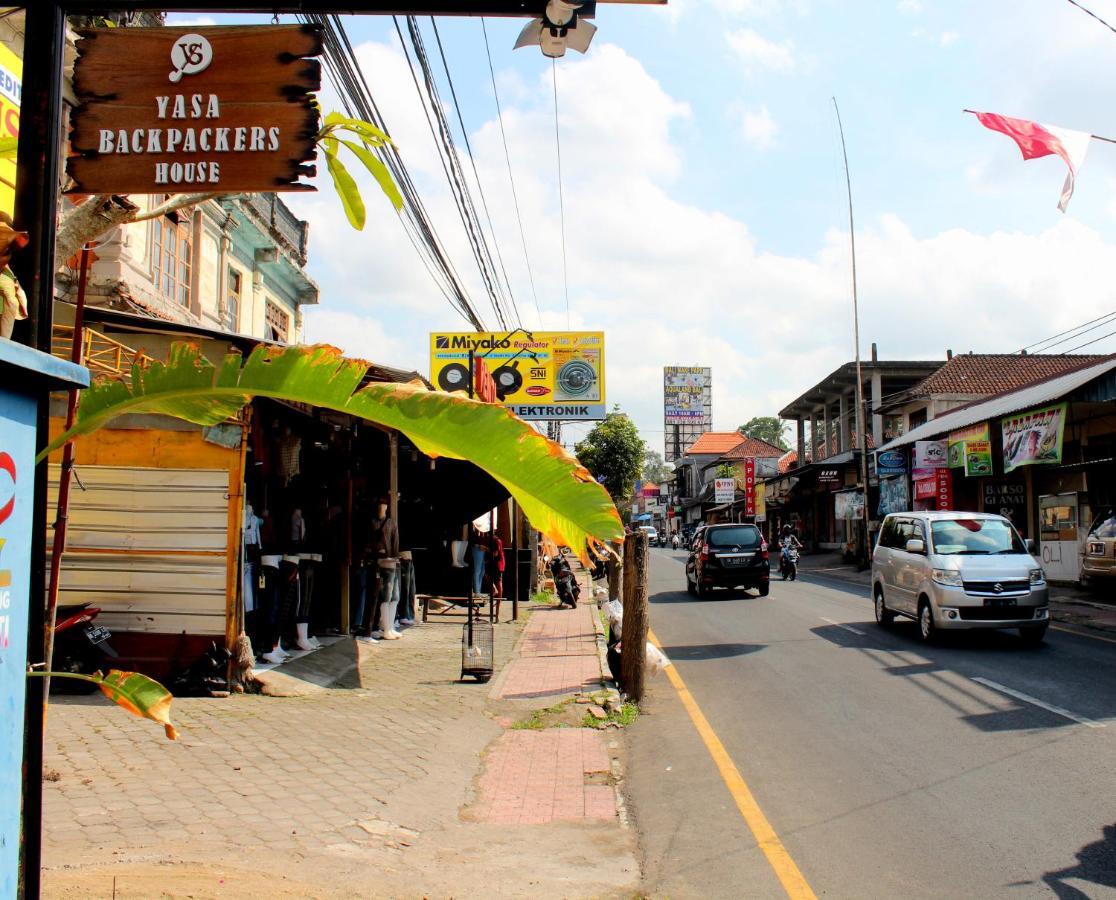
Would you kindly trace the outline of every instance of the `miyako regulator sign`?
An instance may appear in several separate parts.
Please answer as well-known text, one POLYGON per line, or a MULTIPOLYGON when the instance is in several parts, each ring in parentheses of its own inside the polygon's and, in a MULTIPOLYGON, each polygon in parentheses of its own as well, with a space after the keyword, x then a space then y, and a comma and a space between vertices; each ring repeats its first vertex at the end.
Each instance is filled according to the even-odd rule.
POLYGON ((244 192, 313 190, 299 178, 315 174, 315 167, 303 164, 315 158, 319 115, 311 100, 321 81, 320 63, 310 58, 322 53, 322 33, 315 26, 278 26, 117 28, 84 30, 78 42, 73 84, 79 102, 72 115, 68 172, 73 181, 70 193, 125 193, 244 192))
POLYGON ((589 421, 605 419, 604 332, 528 332, 520 330, 513 332, 440 332, 431 334, 430 380, 439 389, 452 392, 469 390, 469 352, 484 360, 495 382, 499 401, 517 416, 526 420, 559 421, 589 421))

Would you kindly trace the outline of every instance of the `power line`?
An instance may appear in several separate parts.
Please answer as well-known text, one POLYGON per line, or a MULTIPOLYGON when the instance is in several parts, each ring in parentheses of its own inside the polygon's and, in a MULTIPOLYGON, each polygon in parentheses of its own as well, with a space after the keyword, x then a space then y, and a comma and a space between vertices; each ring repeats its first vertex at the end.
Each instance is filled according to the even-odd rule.
POLYGON ((1108 332, 1108 334, 1104 334, 1099 337, 1094 337, 1091 341, 1087 341, 1083 344, 1079 344, 1075 347, 1070 350, 1065 351, 1060 355, 1065 356, 1083 347, 1087 347, 1094 344, 1098 344, 1107 337, 1111 337, 1116 334, 1116 332, 1108 332))
POLYGON ((504 330, 510 329, 493 261, 471 198, 437 90, 422 39, 414 16, 406 16, 408 31, 416 58, 422 71, 426 90, 425 97, 420 86, 414 64, 404 42, 398 17, 392 17, 411 72, 414 83, 445 174, 467 237, 499 325, 504 330))
MULTIPOLYGON (((400 220, 406 234, 439 289, 454 308, 479 332, 487 329, 473 307, 461 279, 445 251, 396 145, 370 148, 388 168, 405 199, 403 211, 400 220)), ((318 14, 303 14, 299 18, 303 21, 322 27, 325 50, 323 61, 347 115, 370 122, 390 136, 390 131, 372 95, 343 25, 338 17, 318 14)))
POLYGON ((1032 352, 1042 352, 1060 344, 1067 342, 1083 334, 1110 323, 1116 315, 1116 311, 1112 311, 1092 320, 1072 327, 1026 347, 1021 352, 1030 351, 1034 348, 1040 348, 1032 352))
POLYGON ((555 139, 556 147, 558 184, 558 188, 560 208, 560 221, 562 256, 563 283, 567 323, 567 331, 570 327, 570 321, 566 237, 564 205, 564 196, 562 176, 562 166, 558 111, 558 94, 555 61, 552 57, 552 78, 554 102, 555 139))
POLYGON ((524 227, 512 170, 501 106, 497 89, 489 43, 484 19, 480 18, 493 92, 502 142, 506 161, 513 202, 517 219, 526 266, 539 325, 543 325, 541 312, 529 257, 524 227))
POLYGON ((449 87, 459 126, 468 154, 495 251, 516 324, 522 327, 522 323, 511 285, 507 273, 486 198, 477 167, 452 78, 450 74, 439 31, 434 16, 430 18, 447 83, 449 87))
POLYGON ((1115 33, 1116 33, 1116 28, 1100 17, 1085 7, 1075 0, 1066 0, 1072 5, 1093 18, 1102 25, 1115 33))

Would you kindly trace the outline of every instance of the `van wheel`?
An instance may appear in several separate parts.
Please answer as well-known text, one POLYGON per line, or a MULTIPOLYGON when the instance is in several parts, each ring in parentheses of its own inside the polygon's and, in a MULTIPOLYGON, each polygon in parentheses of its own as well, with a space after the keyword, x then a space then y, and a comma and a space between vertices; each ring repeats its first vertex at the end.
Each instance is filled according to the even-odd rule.
POLYGON ((924 643, 933 643, 937 635, 937 629, 933 617, 932 609, 928 600, 922 599, 919 605, 918 624, 920 637, 924 643))
POLYGON ((882 588, 877 587, 875 592, 874 603, 875 618, 877 623, 880 627, 888 627, 893 624, 896 614, 887 608, 884 599, 882 588))
POLYGON ((703 597, 707 597, 711 594, 712 588, 706 585, 698 584, 697 588, 697 592, 699 596, 703 597))
POLYGON ((1025 647, 1038 647, 1043 643, 1047 630, 1048 625, 1044 625, 1036 627, 1024 627, 1019 629, 1021 638, 1025 647))
POLYGON ((769 583, 765 582, 758 586, 758 596, 765 597, 769 595, 769 591, 770 587, 769 583))

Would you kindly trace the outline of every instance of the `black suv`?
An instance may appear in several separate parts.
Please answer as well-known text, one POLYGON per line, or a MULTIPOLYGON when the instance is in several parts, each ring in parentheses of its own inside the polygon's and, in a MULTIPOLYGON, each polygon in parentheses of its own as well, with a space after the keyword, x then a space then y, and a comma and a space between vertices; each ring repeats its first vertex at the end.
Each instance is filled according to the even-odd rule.
POLYGON ((757 588, 760 596, 768 596, 770 573, 768 546, 757 526, 750 524, 726 524, 703 526, 696 532, 691 544, 685 569, 688 592, 707 596, 713 587, 733 588, 738 587, 757 588))

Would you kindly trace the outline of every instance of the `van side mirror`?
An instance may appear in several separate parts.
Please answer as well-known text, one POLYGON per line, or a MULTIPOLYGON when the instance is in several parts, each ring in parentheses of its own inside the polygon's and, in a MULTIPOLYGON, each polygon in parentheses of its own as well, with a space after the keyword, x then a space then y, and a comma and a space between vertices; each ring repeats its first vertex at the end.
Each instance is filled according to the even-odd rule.
POLYGON ((920 539, 909 539, 905 545, 906 552, 914 554, 925 554, 926 548, 924 540, 920 539))
POLYGON ((1026 538, 1025 543, 1026 549, 1029 554, 1033 555, 1037 552, 1036 541, 1032 538, 1026 538))

